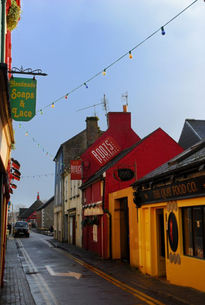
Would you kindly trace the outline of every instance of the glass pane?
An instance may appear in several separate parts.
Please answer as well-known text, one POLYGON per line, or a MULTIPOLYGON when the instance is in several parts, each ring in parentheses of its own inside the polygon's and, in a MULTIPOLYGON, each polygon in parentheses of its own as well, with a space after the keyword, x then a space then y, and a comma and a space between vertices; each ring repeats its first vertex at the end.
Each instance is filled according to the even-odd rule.
POLYGON ((194 252, 194 256, 201 258, 205 257, 204 256, 203 245, 203 231, 202 214, 202 208, 200 207, 196 207, 194 208, 193 209, 193 223, 194 247, 195 248, 194 252))
POLYGON ((183 211, 183 226, 184 244, 184 254, 191 256, 193 256, 193 242, 192 225, 191 208, 184 208, 183 211))

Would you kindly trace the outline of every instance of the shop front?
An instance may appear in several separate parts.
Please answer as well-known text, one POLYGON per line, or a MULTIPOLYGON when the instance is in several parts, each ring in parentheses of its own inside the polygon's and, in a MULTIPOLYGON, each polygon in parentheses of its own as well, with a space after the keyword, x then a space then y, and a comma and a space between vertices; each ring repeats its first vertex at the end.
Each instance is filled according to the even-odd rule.
POLYGON ((170 162, 138 181, 133 185, 134 191, 134 201, 138 210, 139 268, 143 273, 159 277, 164 277, 173 284, 184 286, 188 286, 205 292, 205 284, 204 280, 205 268, 205 173, 204 169, 205 153, 205 143, 195 151, 195 158, 190 158, 190 154, 183 153, 183 157, 175 158, 174 162, 170 162))

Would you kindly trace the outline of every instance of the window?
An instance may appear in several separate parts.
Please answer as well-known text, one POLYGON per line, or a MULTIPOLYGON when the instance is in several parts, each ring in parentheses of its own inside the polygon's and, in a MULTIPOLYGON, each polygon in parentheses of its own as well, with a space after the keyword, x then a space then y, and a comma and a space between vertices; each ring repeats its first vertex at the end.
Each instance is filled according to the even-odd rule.
POLYGON ((190 256, 196 257, 198 258, 205 259, 205 206, 201 206, 196 207, 192 207, 182 208, 183 226, 183 232, 184 250, 184 254, 190 256))

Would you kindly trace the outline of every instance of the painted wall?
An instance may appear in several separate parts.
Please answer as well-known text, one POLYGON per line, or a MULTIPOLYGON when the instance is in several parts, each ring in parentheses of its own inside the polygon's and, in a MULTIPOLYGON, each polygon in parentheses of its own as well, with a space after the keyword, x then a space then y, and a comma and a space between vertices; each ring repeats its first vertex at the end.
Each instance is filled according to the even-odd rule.
POLYGON ((139 268, 143 273, 155 276, 160 276, 160 259, 158 251, 158 236, 156 220, 156 211, 163 208, 164 214, 164 225, 165 247, 165 265, 164 269, 166 278, 170 283, 181 286, 188 286, 205 292, 205 284, 204 280, 205 268, 205 260, 198 258, 184 255, 183 242, 182 212, 181 207, 205 206, 205 198, 203 197, 175 201, 145 205, 139 209, 139 230, 138 234, 139 242, 139 268), (173 212, 176 216, 178 228, 178 234, 179 238, 177 250, 173 252, 170 246, 167 229, 168 229, 168 222, 169 212, 173 212))
POLYGON ((108 112, 109 127, 106 132, 95 141, 94 144, 89 147, 81 156, 83 163, 83 182, 87 180, 103 166, 115 157, 118 153, 126 148, 131 146, 140 140, 139 136, 131 129, 131 114, 127 112, 108 112))
POLYGON ((111 214, 112 220, 112 259, 121 259, 121 255, 120 232, 120 209, 119 200, 122 198, 128 198, 129 220, 129 226, 130 248, 130 264, 135 267, 139 266, 138 243, 138 218, 136 206, 133 203, 133 190, 131 186, 127 188, 123 189, 109 194, 109 210, 111 214))

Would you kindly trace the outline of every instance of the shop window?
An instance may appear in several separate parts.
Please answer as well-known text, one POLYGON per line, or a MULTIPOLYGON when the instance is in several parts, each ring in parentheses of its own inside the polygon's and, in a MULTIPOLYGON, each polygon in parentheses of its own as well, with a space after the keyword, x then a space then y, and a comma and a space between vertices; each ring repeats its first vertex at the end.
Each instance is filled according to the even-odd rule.
POLYGON ((184 254, 190 256, 196 257, 198 258, 205 259, 205 207, 203 206, 201 207, 194 207, 182 208, 183 226, 183 232, 184 250, 184 254))

